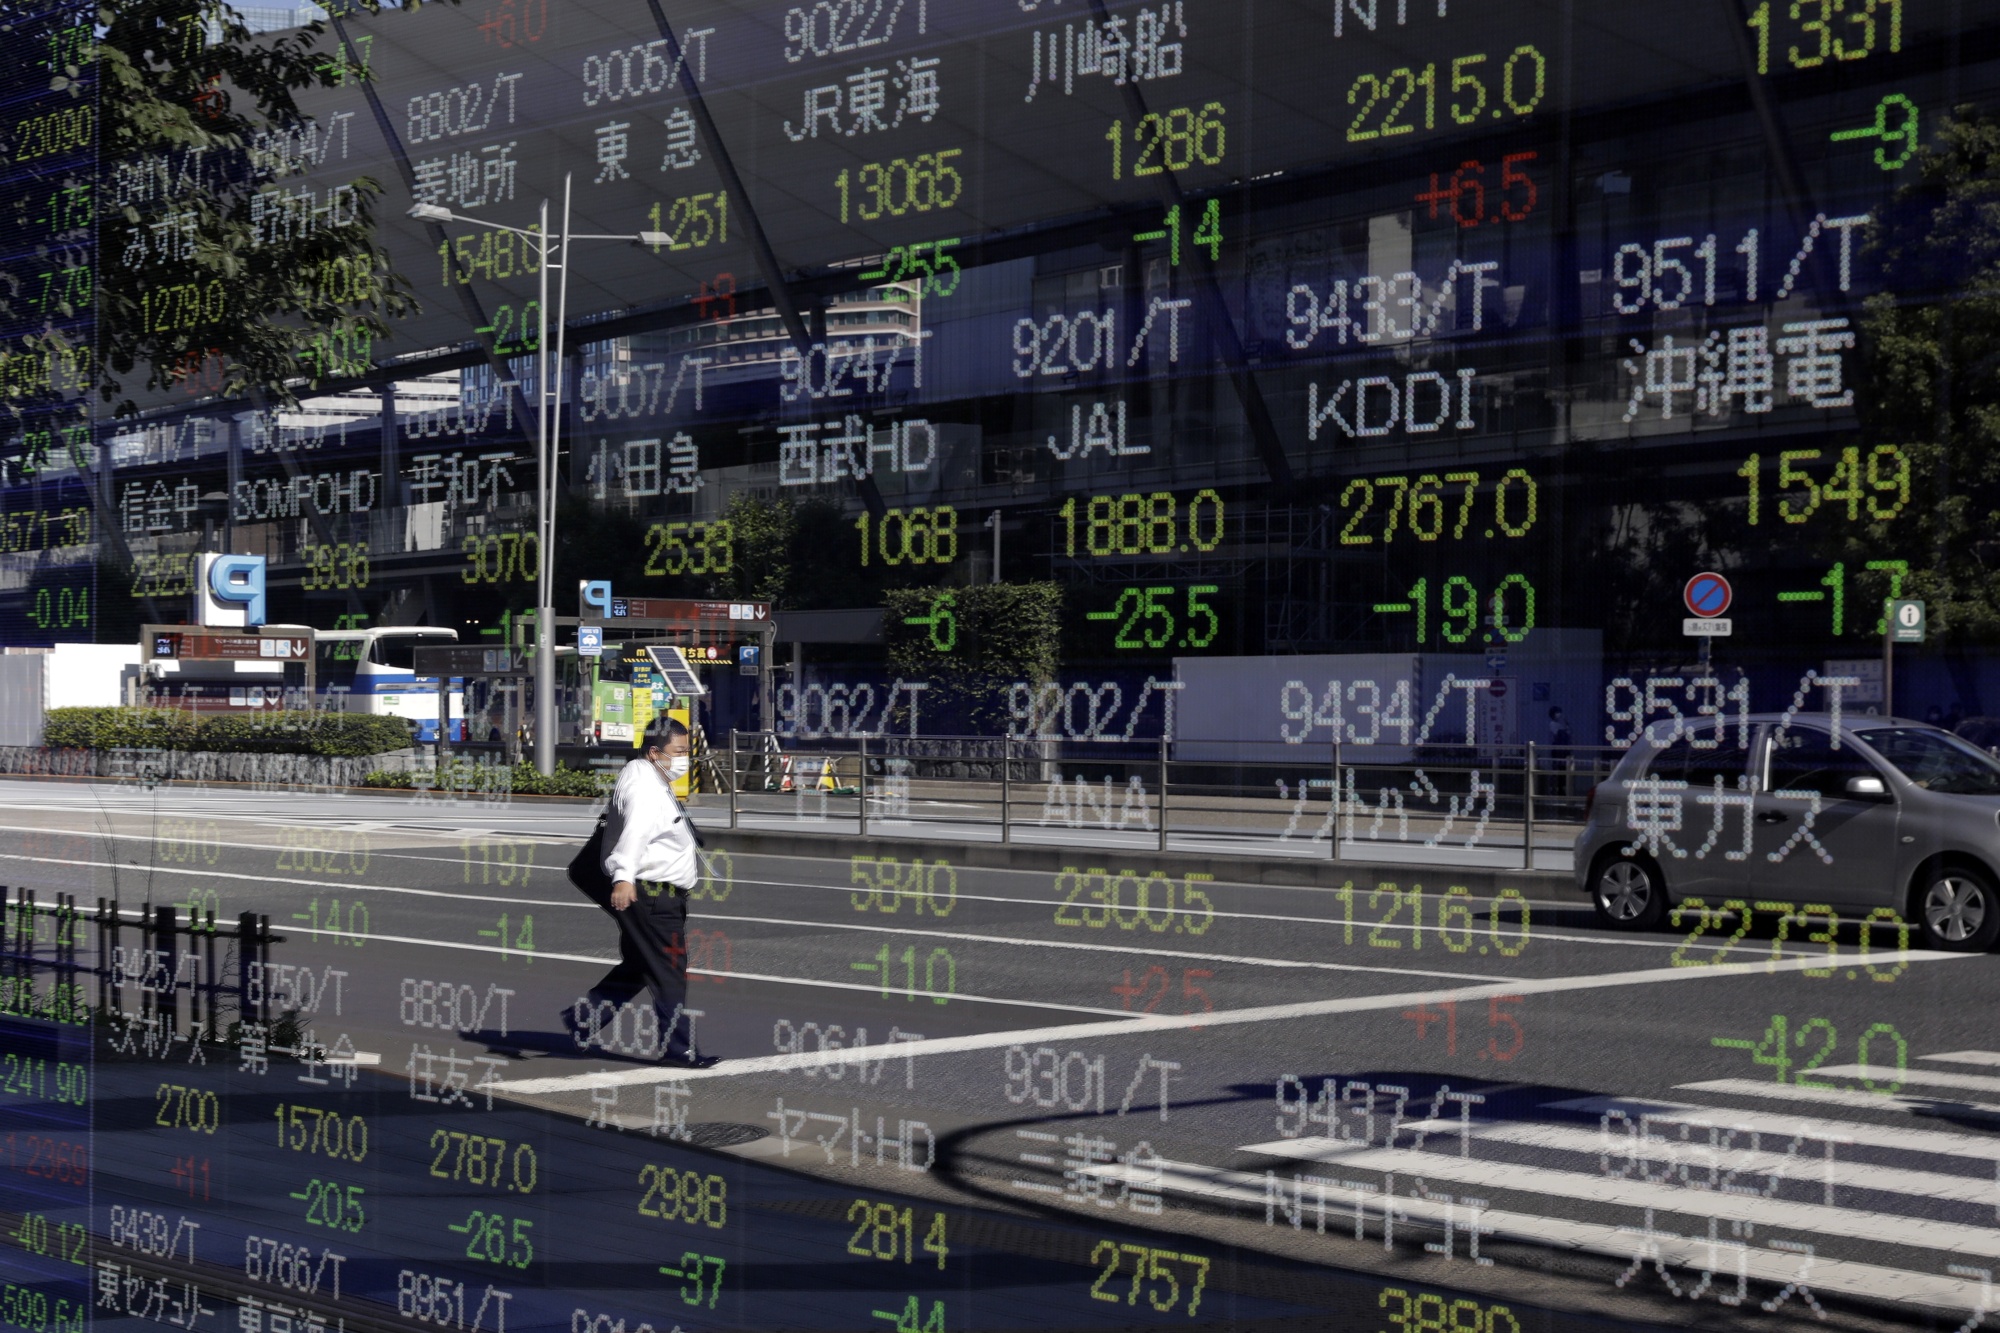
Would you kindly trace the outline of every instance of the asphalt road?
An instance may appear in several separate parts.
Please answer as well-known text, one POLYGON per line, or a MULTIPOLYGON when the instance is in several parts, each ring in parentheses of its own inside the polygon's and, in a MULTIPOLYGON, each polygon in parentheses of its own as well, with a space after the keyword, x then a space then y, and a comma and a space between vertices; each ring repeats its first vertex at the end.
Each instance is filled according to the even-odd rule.
MULTIPOLYGON (((905 839, 858 841, 838 859, 731 850, 721 833, 690 916, 691 1020, 718 1068, 673 1076, 654 1060, 659 1034, 633 1009, 572 1028, 577 1000, 616 953, 612 924, 561 875, 593 816, 581 807, 0 782, 0 883, 119 905, 119 928, 80 922, 73 936, 94 1023, 6 1020, 8 1153, 0 1267, 95 1302, 98 1316, 172 1323, 170 1291, 194 1288, 192 1326, 222 1329, 245 1297, 361 1327, 628 1333, 705 1328, 1327 1327, 1496 1333, 1590 1322, 1959 1328, 1999 1303, 1989 1277, 2000 1262, 2000 959, 1913 951, 1889 927, 1690 913, 1668 934, 1629 936, 1599 930, 1556 875, 1454 892, 1450 868, 1329 866, 1319 886, 1283 887, 1154 871, 1143 848, 1085 847, 1082 875, 977 868, 905 839), (222 924, 213 957, 141 932, 163 904, 222 924), (81 1140, 90 1131, 91 1203, 24 1142, 81 1140), (277 937, 252 977, 225 930, 243 911, 266 914, 277 937), (34 1062, 92 1067, 88 1104, 36 1090, 34 1062), (86 1267, 36 1244, 31 1215, 91 1232, 86 1267), (212 1040, 189 1041, 192 1006, 210 979, 227 991, 212 1040)), ((63 978, 56 917, 9 915, 9 950, 33 953, 31 1009, 63 978)))

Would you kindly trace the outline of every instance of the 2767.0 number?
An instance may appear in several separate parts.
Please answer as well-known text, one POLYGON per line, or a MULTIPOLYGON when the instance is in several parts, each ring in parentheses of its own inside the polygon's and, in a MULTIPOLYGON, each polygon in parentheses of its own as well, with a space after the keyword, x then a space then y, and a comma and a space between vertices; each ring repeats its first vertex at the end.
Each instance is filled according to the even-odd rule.
MULTIPOLYGON (((1342 506, 1355 505, 1340 533, 1341 545, 1374 545, 1378 534, 1361 531, 1380 492, 1396 492, 1384 508, 1385 524, 1379 535, 1383 545, 1393 542, 1400 525, 1418 542, 1434 542, 1444 536, 1447 516, 1446 486, 1461 487, 1449 536, 1455 540, 1467 534, 1481 477, 1475 470, 1444 473, 1352 479, 1341 495, 1342 506)), ((1512 468, 1502 476, 1493 489, 1493 526, 1484 530, 1489 539, 1498 532, 1510 538, 1523 537, 1537 520, 1539 487, 1525 469, 1512 468), (1509 489, 1518 486, 1522 494, 1510 508, 1526 511, 1518 515, 1510 511, 1509 489)))

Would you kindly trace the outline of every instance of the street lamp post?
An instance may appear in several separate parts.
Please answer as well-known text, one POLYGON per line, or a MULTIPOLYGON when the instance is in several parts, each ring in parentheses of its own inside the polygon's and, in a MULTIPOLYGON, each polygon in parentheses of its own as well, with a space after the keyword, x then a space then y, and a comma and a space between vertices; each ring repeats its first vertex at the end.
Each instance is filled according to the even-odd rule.
MULTIPOLYGON (((537 228, 524 229, 456 213, 439 205, 417 204, 409 210, 410 217, 429 222, 453 221, 516 234, 533 243, 538 257, 538 280, 536 363, 537 490, 537 535, 534 762, 540 774, 552 774, 555 761, 555 660, 553 590, 556 467, 560 428, 560 391, 564 348, 569 243, 575 240, 610 240, 659 247, 670 243, 667 234, 648 230, 630 234, 572 234, 570 230, 571 176, 566 172, 560 233, 552 236, 549 227, 549 202, 544 199, 537 228), (552 266, 559 271, 554 347, 549 346, 548 274, 552 266)), ((440 727, 448 727, 448 718, 440 718, 440 727)))

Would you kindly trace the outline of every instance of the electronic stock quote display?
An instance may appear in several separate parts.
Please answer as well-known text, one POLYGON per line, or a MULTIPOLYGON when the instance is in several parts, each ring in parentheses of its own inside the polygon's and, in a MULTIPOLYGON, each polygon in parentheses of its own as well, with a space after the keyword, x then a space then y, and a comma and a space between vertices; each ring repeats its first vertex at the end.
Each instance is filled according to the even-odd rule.
MULTIPOLYGON (((288 618, 370 624, 383 600, 427 577, 434 620, 500 629, 528 597, 537 543, 505 534, 532 506, 534 416, 524 395, 542 330, 539 207, 587 237, 655 237, 656 245, 576 240, 568 280, 562 486, 574 497, 643 518, 618 575, 662 590, 729 591, 754 577, 722 512, 747 477, 786 500, 831 505, 842 532, 813 546, 818 606, 878 606, 887 587, 949 586, 991 566, 983 519, 999 512, 1002 575, 1063 586, 1065 670, 1170 680, 1177 658, 1398 651, 1476 666, 1484 657, 1569 661, 1574 683, 1540 670, 1516 723, 1556 703, 1593 739, 1630 700, 1604 686, 1686 657, 1675 590, 1699 566, 1728 567, 1740 586, 1730 669, 1750 673, 1755 706, 1782 706, 1806 669, 1869 652, 1885 598, 1923 589, 1962 532, 1922 535, 1926 503, 1957 474, 1890 418, 1866 304, 1941 300, 1883 257, 1929 216, 1899 200, 1925 144, 1982 97, 1984 16, 1898 4, 1693 9, 1671 32, 1623 5, 1581 19, 1554 7, 1188 6, 975 5, 887 0, 883 6, 458 6, 338 19, 322 41, 335 87, 305 90, 306 121, 263 131, 231 164, 257 244, 279 248, 356 216, 356 180, 379 182, 375 233, 421 306, 383 338, 329 332, 303 366, 331 384, 386 380, 388 358, 459 349, 456 403, 327 417, 216 403, 192 370, 143 425, 66 426, 75 448, 24 451, 7 527, 24 571, 18 638, 85 637, 185 597, 194 545, 251 542, 280 562, 273 593, 288 618), (118 576, 62 594, 60 561, 118 576), (416 221, 412 205, 449 209, 459 221, 416 221)), ((124 249, 185 245, 174 222, 213 164, 167 153, 99 164, 98 195, 141 219, 124 249)), ((382 275, 330 260, 315 279, 335 299, 364 297, 382 275)), ((1260 741, 1287 727, 1279 689, 1258 683, 1260 741)), ((216 306, 193 286, 159 318, 199 325, 216 306)), ((932 620, 898 616, 889 632, 954 649, 932 620)), ((56 267, 22 281, 75 285, 56 267)))
MULTIPOLYGON (((1540 716, 1560 704, 1579 746, 1626 747, 1656 720, 1817 707, 1882 641, 1881 606, 1980 562, 1978 525, 1933 522, 1971 475, 1911 422, 1908 365, 1877 356, 1885 314, 1955 298, 1897 273, 1892 253, 1953 221, 1911 196, 1926 145, 1993 107, 1996 6, 1853 0, 1683 6, 878 0, 666 5, 470 0, 338 21, 321 42, 343 75, 244 151, 252 229, 273 248, 351 216, 357 177, 381 182, 376 234, 423 307, 381 339, 329 338, 307 368, 337 387, 457 372, 449 403, 298 415, 217 399, 194 369, 138 423, 94 416, 77 367, 29 349, 60 309, 86 312, 95 210, 133 209, 147 247, 185 247, 186 195, 206 178, 184 155, 116 160, 38 65, 8 89, 9 185, 41 201, 8 249, 8 381, 42 391, 4 474, 7 641, 106 639, 183 607, 201 542, 271 555, 273 619, 360 628, 419 597, 431 622, 499 632, 532 599, 533 371, 544 328, 538 235, 541 203, 592 238, 573 245, 560 487, 602 523, 635 521, 615 572, 622 595, 750 594, 751 539, 728 505, 740 493, 822 505, 809 592, 819 607, 873 607, 905 588, 936 592, 886 628, 942 672, 973 643, 961 611, 999 515, 1002 577, 1063 590, 1059 679, 993 681, 1000 729, 1088 743, 1188 738, 1286 748, 1547 739, 1540 716), (1730 572, 1737 630, 1694 670, 1678 592, 1700 568, 1730 572)), ((257 1333, 521 1329, 1326 1327, 1491 1333, 1601 1321, 1977 1328, 1993 1317, 1992 1039, 1946 982, 1986 963, 1921 959, 1896 913, 1691 899, 1630 966, 1727 995, 1650 1014, 1573 998, 1545 881, 1338 873, 1300 941, 1251 924, 1301 915, 1296 903, 1123 850, 1030 875, 871 848, 809 864, 717 848, 690 898, 688 1022, 744 1073, 658 1077, 659 1016, 586 998, 612 946, 560 873, 576 841, 481 833, 496 806, 461 796, 444 841, 298 823, 253 831, 138 780, 120 790, 145 820, 9 833, 0 1321, 33 1333, 103 1321, 257 1333), (1268 1043, 1227 1012, 1300 1004, 1268 1043), (1436 991, 1391 1002, 1346 975, 1436 991), (1020 973, 1023 943, 1069 967, 1020 973)), ((919 712, 944 692, 859 653, 774 692, 787 738, 962 731, 995 711, 919 712)), ((1990 669, 1975 634, 1898 670, 1906 700, 1973 711, 1990 669)), ((1079 827, 1125 793, 1036 767, 1043 826, 1079 827)), ((143 317, 204 328, 209 287, 168 283, 143 317)), ((1327 809, 1318 771, 1283 788, 1291 835, 1327 809)), ((352 295, 377 277, 334 264, 314 279, 352 295)))

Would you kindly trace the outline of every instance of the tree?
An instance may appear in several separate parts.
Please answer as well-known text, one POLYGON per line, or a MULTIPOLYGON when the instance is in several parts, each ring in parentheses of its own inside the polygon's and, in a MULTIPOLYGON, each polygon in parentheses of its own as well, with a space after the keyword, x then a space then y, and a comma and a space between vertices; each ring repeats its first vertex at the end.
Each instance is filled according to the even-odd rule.
POLYGON ((797 526, 796 506, 786 499, 763 499, 744 490, 731 495, 721 517, 731 527, 732 565, 724 581, 730 596, 785 606, 792 575, 791 548, 797 526))
MULTIPOLYGON (((87 362, 89 386, 121 416, 138 411, 140 390, 170 391, 199 374, 203 391, 278 403, 369 368, 371 339, 388 334, 388 320, 415 310, 409 282, 390 271, 386 252, 374 239, 374 208, 381 186, 364 176, 335 185, 287 186, 314 161, 321 131, 299 108, 298 92, 366 78, 366 70, 332 51, 320 22, 288 33, 254 36, 234 11, 206 0, 110 0, 38 77, 80 109, 92 105, 99 168, 84 205, 94 211, 98 246, 92 276, 42 306, 42 330, 22 340, 29 348, 74 351, 75 334, 59 327, 94 309, 96 352, 87 362)), ((25 226, 46 202, 47 189, 19 192, 10 222, 25 226)), ((28 407, 10 391, 10 407, 28 407)))
POLYGON ((1880 275, 1880 292, 1865 302, 1862 348, 1868 369, 1867 390, 1858 400, 1870 441, 1895 445, 1910 459, 1910 500, 1895 523, 1892 551, 1884 524, 1873 524, 1852 542, 1852 558, 1894 556, 1910 562, 1902 593, 1927 601, 1933 632, 1959 644, 2000 638, 2000 482, 2000 122, 1961 107, 1916 158, 1917 179, 1900 191, 1873 234, 1869 253, 1880 275))
POLYGON ((1062 587, 1051 581, 894 589, 885 594, 885 627, 890 668, 903 677, 930 681, 931 691, 925 701, 926 716, 943 719, 943 725, 968 726, 974 734, 1004 733, 1010 716, 1007 690, 1018 682, 1033 687, 1055 680, 1060 663, 1062 587))

